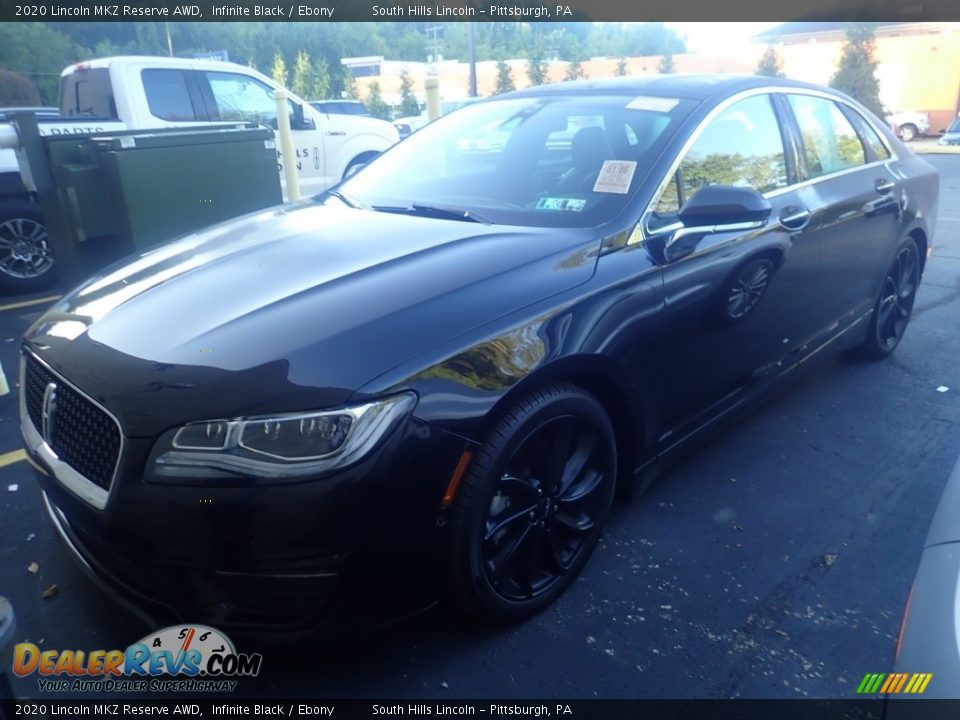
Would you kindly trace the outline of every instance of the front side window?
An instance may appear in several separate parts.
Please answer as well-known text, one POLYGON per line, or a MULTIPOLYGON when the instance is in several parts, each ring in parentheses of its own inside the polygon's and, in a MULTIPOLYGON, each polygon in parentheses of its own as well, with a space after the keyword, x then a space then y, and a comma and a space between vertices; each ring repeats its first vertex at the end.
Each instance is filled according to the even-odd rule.
POLYGON ((788 185, 783 138, 769 95, 756 95, 734 103, 709 122, 680 163, 679 169, 660 197, 649 223, 650 230, 673 223, 680 208, 697 190, 708 185, 728 185, 753 188, 762 194, 788 185))
POLYGON ((220 120, 228 121, 251 122, 274 127, 277 119, 277 110, 272 88, 248 76, 238 74, 221 72, 206 72, 205 74, 215 101, 220 120))
POLYGON ((655 166, 658 155, 696 103, 692 100, 624 95, 551 95, 474 102, 436 120, 389 150, 340 186, 341 191, 364 205, 387 212, 415 211, 414 206, 430 206, 467 211, 492 223, 552 227, 593 227, 611 219, 629 204, 644 176, 655 166))
POLYGON ((169 69, 144 69, 142 73, 142 80, 149 109, 153 116, 160 119, 170 121, 193 121, 197 119, 188 89, 185 72, 181 70, 169 69))
POLYGON ((862 142, 851 124, 835 102, 826 98, 807 95, 787 95, 796 118, 803 143, 809 179, 856 167, 866 163, 866 156, 862 142))

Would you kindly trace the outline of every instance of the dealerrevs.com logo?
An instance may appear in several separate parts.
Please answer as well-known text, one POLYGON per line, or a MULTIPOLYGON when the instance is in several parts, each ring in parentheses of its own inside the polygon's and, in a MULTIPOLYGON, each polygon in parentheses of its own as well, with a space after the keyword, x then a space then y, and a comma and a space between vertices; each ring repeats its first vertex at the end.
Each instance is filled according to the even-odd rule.
POLYGON ((13 673, 21 678, 37 673, 39 690, 55 692, 155 691, 162 692, 226 692, 235 690, 238 677, 254 677, 259 673, 263 657, 258 653, 246 654, 237 652, 231 640, 223 633, 211 627, 197 625, 168 627, 147 636, 123 650, 63 650, 43 649, 32 643, 19 643, 14 647, 13 673))

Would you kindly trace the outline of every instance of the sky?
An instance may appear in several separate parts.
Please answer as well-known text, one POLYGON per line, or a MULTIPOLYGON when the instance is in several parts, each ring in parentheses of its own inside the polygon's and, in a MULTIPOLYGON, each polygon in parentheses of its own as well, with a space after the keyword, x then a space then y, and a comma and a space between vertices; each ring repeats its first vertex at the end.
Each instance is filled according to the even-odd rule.
POLYGON ((718 52, 726 50, 732 46, 749 42, 752 36, 778 24, 783 24, 779 22, 667 22, 666 25, 687 38, 687 49, 696 52, 718 52))

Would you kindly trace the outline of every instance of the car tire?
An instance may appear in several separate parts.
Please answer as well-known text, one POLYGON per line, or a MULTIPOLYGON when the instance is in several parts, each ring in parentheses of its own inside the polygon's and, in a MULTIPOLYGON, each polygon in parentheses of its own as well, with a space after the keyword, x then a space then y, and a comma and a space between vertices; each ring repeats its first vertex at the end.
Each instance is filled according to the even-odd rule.
POLYGON ((0 288, 9 293, 26 293, 50 287, 56 280, 55 262, 43 218, 38 205, 25 200, 0 200, 0 288))
POLYGON ((612 505, 617 469, 616 441, 610 419, 597 399, 576 386, 562 384, 548 387, 523 398, 501 417, 471 461, 448 513, 449 541, 447 545, 450 588, 454 602, 469 615, 494 624, 520 620, 536 614, 558 598, 582 570, 597 543, 612 505))
POLYGON ((916 242, 911 238, 907 238, 900 245, 889 268, 885 274, 871 316, 866 338, 858 348, 858 354, 867 359, 881 359, 890 355, 900 343, 911 316, 920 280, 920 255, 916 242))
POLYGON ((898 134, 903 142, 910 142, 917 138, 919 134, 918 128, 914 125, 909 123, 900 126, 898 134))

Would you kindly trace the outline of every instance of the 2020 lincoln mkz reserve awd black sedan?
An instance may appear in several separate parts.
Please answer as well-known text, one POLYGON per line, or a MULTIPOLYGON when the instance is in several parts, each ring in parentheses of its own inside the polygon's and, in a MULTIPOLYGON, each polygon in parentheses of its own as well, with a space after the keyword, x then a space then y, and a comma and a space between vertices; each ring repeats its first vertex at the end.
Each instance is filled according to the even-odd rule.
POLYGON ((795 82, 748 77, 657 76, 576 82, 529 89, 471 105, 436 121, 310 202, 270 209, 206 229, 113 266, 65 296, 29 329, 22 347, 21 429, 52 520, 71 551, 118 597, 154 618, 167 615, 261 633, 324 632, 388 620, 446 593, 468 612, 496 622, 529 616, 555 600, 584 567, 604 526, 616 490, 648 477, 669 455, 786 379, 813 357, 844 347, 878 359, 896 348, 908 324, 935 222, 939 176, 858 103, 836 92, 795 82))

